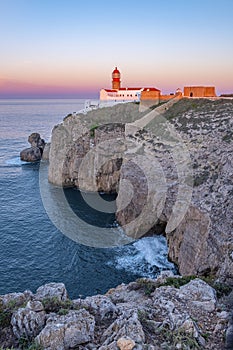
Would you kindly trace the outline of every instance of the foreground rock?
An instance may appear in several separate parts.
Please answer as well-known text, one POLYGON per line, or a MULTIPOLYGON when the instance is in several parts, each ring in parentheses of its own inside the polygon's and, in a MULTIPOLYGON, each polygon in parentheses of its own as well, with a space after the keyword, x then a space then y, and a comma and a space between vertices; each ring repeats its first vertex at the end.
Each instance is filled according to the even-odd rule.
POLYGON ((54 315, 48 318, 46 326, 36 338, 36 341, 46 349, 56 350, 59 349, 71 349, 83 344, 87 343, 93 340, 94 338, 95 319, 89 312, 84 309, 69 311, 67 315, 61 316, 54 315))
POLYGON ((52 283, 40 287, 35 294, 27 292, 19 294, 12 299, 12 294, 1 296, 1 315, 0 346, 17 348, 23 338, 29 348, 32 343, 45 350, 66 350, 76 348, 82 350, 94 349, 105 350, 116 350, 149 349, 153 350, 170 349, 194 349, 223 350, 225 336, 227 349, 232 349, 232 328, 230 308, 217 298, 216 290, 201 279, 189 279, 178 276, 173 276, 171 272, 164 272, 156 279, 140 279, 127 285, 123 284, 109 291, 104 295, 98 295, 84 299, 68 300, 65 286, 61 283, 52 283), (3 322, 4 313, 11 316, 3 322), (5 300, 16 300, 17 304, 11 302, 7 304, 5 300), (21 304, 28 299, 27 304, 21 304))
POLYGON ((20 152, 20 159, 23 161, 32 162, 41 160, 42 156, 45 146, 45 142, 42 138, 41 140, 40 134, 36 133, 32 133, 28 138, 28 141, 31 145, 31 147, 23 150, 23 151, 20 152))

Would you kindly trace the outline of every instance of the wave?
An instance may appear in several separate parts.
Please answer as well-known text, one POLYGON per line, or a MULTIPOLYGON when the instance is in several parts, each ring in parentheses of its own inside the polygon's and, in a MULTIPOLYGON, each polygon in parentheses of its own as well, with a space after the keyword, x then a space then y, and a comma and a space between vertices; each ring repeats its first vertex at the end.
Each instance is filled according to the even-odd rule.
POLYGON ((113 262, 109 262, 109 265, 114 265, 115 268, 119 270, 125 270, 129 271, 134 274, 138 277, 143 277, 154 278, 158 275, 160 271, 165 270, 175 270, 174 264, 170 263, 167 258, 168 249, 166 239, 164 236, 154 236, 152 237, 146 237, 142 238, 131 244, 123 247, 121 249, 117 248, 116 251, 116 256, 113 262))

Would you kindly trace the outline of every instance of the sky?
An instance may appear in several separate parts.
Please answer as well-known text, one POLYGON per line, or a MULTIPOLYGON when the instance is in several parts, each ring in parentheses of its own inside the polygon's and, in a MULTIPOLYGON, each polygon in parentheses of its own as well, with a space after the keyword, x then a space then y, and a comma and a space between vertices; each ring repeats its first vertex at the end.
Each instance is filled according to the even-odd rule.
POLYGON ((163 93, 174 92, 178 87, 182 88, 186 85, 215 85, 218 93, 233 93, 233 22, 232 18, 233 8, 233 0, 148 0, 144 1, 132 0, 117 1, 95 0, 0 0, 0 98, 98 98, 99 89, 111 87, 111 72, 117 66, 121 72, 122 86, 158 87, 163 93))

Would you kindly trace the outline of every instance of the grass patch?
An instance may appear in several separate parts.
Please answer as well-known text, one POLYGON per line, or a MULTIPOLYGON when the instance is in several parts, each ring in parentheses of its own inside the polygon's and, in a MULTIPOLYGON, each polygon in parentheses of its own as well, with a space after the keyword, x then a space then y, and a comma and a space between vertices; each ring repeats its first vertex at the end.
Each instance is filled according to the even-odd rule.
POLYGON ((25 350, 44 350, 44 348, 35 341, 31 341, 29 340, 25 337, 21 337, 19 340, 19 345, 20 349, 25 350))
POLYGON ((69 312, 70 309, 73 309, 73 305, 71 300, 61 301, 58 297, 54 296, 55 297, 49 297, 42 300, 42 305, 43 303, 44 308, 47 313, 52 312, 64 314, 69 312))
POLYGON ((2 301, 1 303, 0 301, 0 328, 5 328, 10 326, 11 324, 11 318, 14 311, 21 307, 25 307, 26 305, 26 303, 24 303, 20 305, 18 305, 16 300, 10 300, 7 305, 3 305, 2 301))
POLYGON ((95 137, 95 130, 100 126, 97 124, 93 124, 90 128, 90 137, 93 138, 95 137))
POLYGON ((224 141, 228 143, 230 143, 233 139, 233 132, 228 130, 226 136, 225 134, 222 138, 222 141, 224 141))
POLYGON ((171 286, 177 288, 179 288, 184 285, 188 283, 192 280, 193 280, 198 277, 196 276, 182 276, 181 278, 169 277, 167 278, 165 282, 159 285, 160 286, 171 286))
POLYGON ((169 349, 171 349, 170 346, 172 346, 172 349, 178 349, 178 348, 184 350, 197 350, 201 349, 200 345, 198 344, 197 339, 192 336, 191 335, 186 333, 182 328, 172 331, 169 329, 165 328, 161 328, 160 330, 160 334, 169 346, 168 350, 169 349), (182 346, 180 347, 177 346, 182 346))
POLYGON ((155 290, 158 286, 158 283, 142 278, 136 280, 137 286, 140 288, 138 289, 143 289, 145 295, 150 296, 155 290))

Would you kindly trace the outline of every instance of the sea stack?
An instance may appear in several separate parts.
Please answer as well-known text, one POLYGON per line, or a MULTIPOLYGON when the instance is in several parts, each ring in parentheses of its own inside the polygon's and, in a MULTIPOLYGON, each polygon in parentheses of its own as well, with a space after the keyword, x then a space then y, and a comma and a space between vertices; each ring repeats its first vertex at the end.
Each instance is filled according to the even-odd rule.
POLYGON ((41 160, 43 152, 45 145, 45 141, 42 139, 41 138, 39 133, 33 133, 28 137, 28 141, 31 145, 31 147, 25 149, 20 152, 20 159, 24 161, 31 162, 33 162, 41 160))

